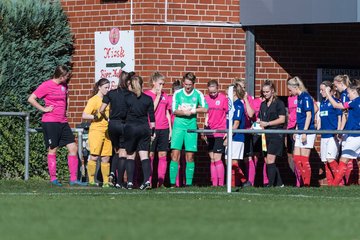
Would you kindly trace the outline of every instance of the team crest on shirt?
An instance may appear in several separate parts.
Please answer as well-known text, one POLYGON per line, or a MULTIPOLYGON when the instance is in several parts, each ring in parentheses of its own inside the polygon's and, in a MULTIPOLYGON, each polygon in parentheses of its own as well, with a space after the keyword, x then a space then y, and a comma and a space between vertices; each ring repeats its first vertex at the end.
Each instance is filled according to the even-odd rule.
POLYGON ((297 104, 297 99, 295 99, 294 102, 294 104, 297 104))
POLYGON ((161 96, 161 100, 166 100, 165 96, 161 96))
POLYGON ((196 102, 197 98, 195 97, 193 97, 192 100, 194 102, 196 102))
POLYGON ((219 106, 220 104, 220 100, 217 100, 215 103, 215 105, 219 106))
POLYGON ((66 88, 63 86, 61 86, 61 91, 64 92, 65 92, 66 88))
POLYGON ((331 105, 330 101, 327 105, 328 105, 329 108, 331 105))

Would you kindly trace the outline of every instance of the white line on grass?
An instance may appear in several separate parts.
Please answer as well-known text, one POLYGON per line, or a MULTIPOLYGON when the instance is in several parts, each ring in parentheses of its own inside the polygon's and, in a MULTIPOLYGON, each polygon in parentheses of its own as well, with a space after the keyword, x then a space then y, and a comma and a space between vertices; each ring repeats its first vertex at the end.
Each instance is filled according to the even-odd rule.
POLYGON ((234 197, 247 196, 252 196, 269 197, 267 196, 276 197, 282 197, 303 198, 312 198, 335 199, 347 199, 360 200, 360 197, 345 197, 327 196, 315 195, 293 194, 284 194, 262 193, 231 193, 231 194, 224 192, 204 192, 190 191, 162 192, 150 191, 152 192, 147 191, 143 192, 144 191, 118 191, 116 192, 58 192, 54 193, 34 192, 0 192, 0 196, 43 196, 41 195, 50 196, 94 196, 107 195, 111 196, 124 195, 153 195, 151 194, 158 195, 214 195, 234 197))

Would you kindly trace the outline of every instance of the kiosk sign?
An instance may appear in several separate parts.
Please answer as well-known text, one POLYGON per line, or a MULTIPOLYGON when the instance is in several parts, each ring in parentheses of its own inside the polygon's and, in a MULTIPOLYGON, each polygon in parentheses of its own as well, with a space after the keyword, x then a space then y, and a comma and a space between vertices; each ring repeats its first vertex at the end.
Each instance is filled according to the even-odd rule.
POLYGON ((118 28, 114 28, 109 31, 101 32, 95 32, 95 82, 102 78, 106 78, 110 80, 112 86, 118 85, 118 78, 121 72, 124 71, 130 72, 135 70, 134 47, 134 31, 121 31, 120 32, 118 28))

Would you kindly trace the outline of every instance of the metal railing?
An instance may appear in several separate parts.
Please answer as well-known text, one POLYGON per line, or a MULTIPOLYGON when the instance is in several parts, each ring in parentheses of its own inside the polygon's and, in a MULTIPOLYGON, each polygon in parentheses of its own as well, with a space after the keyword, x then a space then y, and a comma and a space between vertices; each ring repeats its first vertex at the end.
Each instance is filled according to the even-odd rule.
POLYGON ((233 133, 254 134, 275 134, 273 133, 282 134, 304 134, 302 133, 311 134, 360 134, 360 130, 297 130, 275 129, 233 129, 221 129, 217 130, 205 129, 192 129, 187 131, 190 133, 201 133, 205 134, 222 133, 227 133, 227 139, 228 143, 227 156, 228 161, 227 168, 227 192, 230 193, 231 191, 231 165, 232 157, 231 155, 232 151, 231 146, 232 148, 232 138, 233 133))
MULTIPOLYGON (((42 132, 42 128, 36 128, 34 129, 29 127, 30 118, 30 114, 26 112, 0 112, 0 117, 21 117, 25 118, 25 128, 24 132, 25 144, 25 155, 24 166, 25 168, 24 179, 26 182, 29 178, 29 164, 30 142, 30 133, 37 133, 42 132)), ((82 150, 83 142, 83 133, 84 129, 82 128, 72 128, 73 132, 77 133, 78 141, 78 155, 81 160, 83 156, 82 150)))

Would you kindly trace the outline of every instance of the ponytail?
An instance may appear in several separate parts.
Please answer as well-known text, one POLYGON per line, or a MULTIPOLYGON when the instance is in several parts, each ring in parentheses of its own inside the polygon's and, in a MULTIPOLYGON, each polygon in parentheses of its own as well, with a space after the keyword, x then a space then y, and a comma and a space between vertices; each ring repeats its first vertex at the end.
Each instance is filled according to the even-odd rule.
MULTIPOLYGON (((274 83, 270 80, 266 79, 263 84, 262 87, 262 88, 266 86, 270 87, 270 89, 274 91, 273 95, 273 99, 276 99, 277 98, 277 94, 276 89, 274 83)), ((263 93, 261 93, 262 95, 263 97, 263 93)))
POLYGON ((141 97, 140 96, 142 92, 142 89, 143 81, 141 77, 136 75, 131 78, 130 83, 132 90, 136 95, 137 97, 141 97))
POLYGON ((347 88, 351 83, 350 79, 348 75, 337 75, 334 79, 334 81, 343 83, 347 88))
POLYGON ((296 76, 288 80, 287 85, 291 87, 296 87, 302 92, 307 92, 307 88, 306 90, 305 86, 302 81, 299 77, 296 76))

